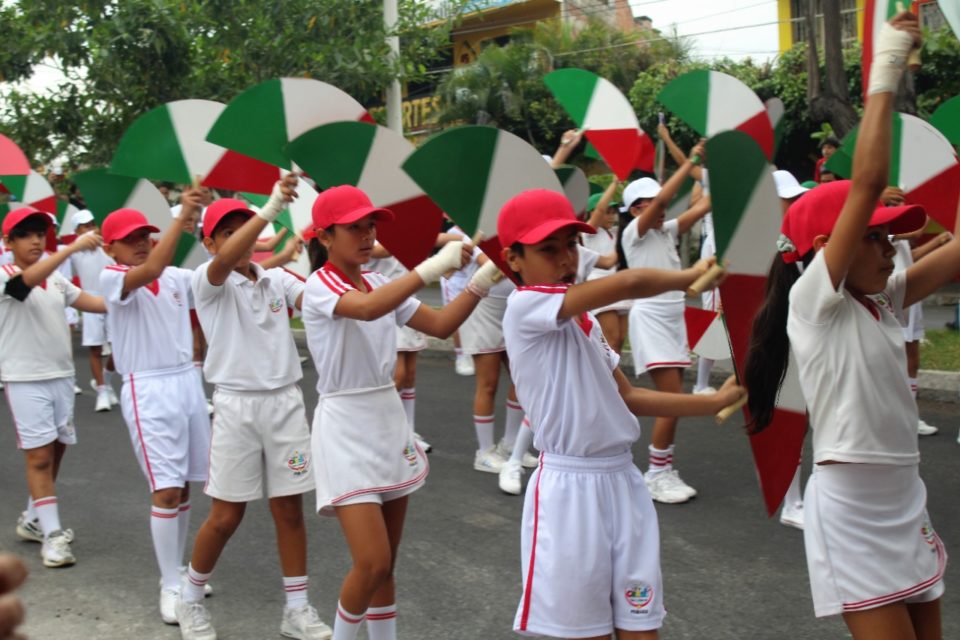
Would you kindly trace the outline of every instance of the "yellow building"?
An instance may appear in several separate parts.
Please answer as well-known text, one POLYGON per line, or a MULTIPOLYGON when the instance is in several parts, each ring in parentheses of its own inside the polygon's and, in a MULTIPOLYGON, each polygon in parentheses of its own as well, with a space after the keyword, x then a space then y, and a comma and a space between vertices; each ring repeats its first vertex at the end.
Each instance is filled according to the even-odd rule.
MULTIPOLYGON (((779 42, 780 52, 790 50, 795 44, 806 41, 806 24, 804 18, 804 13, 807 3, 814 0, 778 0, 779 42)), ((863 34, 864 15, 866 0, 840 0, 843 43, 862 42, 863 34)), ((935 0, 919 0, 919 13, 922 25, 934 30, 938 29, 946 23, 935 0)), ((822 14, 816 14, 818 38, 822 45, 822 14)), ((824 0, 816 0, 819 6, 824 0)))

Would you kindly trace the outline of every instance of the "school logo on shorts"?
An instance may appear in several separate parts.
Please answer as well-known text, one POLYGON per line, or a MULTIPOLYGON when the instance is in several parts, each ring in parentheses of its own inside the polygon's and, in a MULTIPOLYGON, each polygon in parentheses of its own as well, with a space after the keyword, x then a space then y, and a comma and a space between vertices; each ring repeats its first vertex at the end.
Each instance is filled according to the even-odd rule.
POLYGON ((278 313, 284 307, 284 303, 282 299, 278 297, 270 301, 269 305, 271 312, 278 313))
POLYGON ((417 457, 417 452, 414 446, 409 442, 405 447, 403 451, 403 456, 408 462, 410 467, 416 466, 418 462, 417 457))
POLYGON ((292 455, 288 459, 286 464, 292 471, 294 476, 297 477, 306 473, 309 464, 307 458, 300 451, 294 451, 292 455))
POLYGON ((929 521, 925 521, 921 527, 921 532, 926 542, 931 548, 931 552, 936 552, 936 534, 929 521))
POLYGON ((654 590, 652 586, 641 583, 631 587, 626 590, 625 595, 627 601, 632 608, 637 612, 644 610, 652 602, 654 595, 654 590))

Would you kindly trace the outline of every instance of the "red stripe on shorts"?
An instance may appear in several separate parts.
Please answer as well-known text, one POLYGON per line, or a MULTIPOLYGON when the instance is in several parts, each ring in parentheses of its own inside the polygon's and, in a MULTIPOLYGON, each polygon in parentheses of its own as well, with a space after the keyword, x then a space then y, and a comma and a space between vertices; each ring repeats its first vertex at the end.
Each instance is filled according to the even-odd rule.
POLYGON ((156 491, 156 485, 142 432, 137 403, 135 386, 134 375, 130 374, 129 378, 135 421, 139 440, 147 471, 148 476, 151 486, 151 491, 156 491))
POLYGON ((542 478, 542 465, 543 453, 540 454, 540 468, 535 488, 534 505, 534 513, 533 534, 527 578, 523 599, 523 608, 520 623, 520 631, 526 631, 529 617, 533 583, 538 529, 539 510, 540 482, 542 478))

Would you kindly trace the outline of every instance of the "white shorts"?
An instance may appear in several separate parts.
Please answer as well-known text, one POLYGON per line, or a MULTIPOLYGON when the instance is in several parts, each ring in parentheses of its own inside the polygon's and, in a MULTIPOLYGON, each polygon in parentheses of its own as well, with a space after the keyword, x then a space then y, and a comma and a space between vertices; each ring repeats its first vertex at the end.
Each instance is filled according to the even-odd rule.
POLYGON ((684 302, 665 303, 634 304, 630 312, 628 333, 634 362, 635 375, 639 377, 648 370, 671 367, 684 368, 691 365, 684 316, 684 302))
POLYGON ((82 346, 102 346, 108 342, 106 324, 106 314, 82 312, 82 346))
POLYGON ((526 635, 544 635, 561 638, 584 638, 611 634, 613 630, 644 631, 660 628, 665 615, 660 564, 660 542, 657 515, 640 470, 633 464, 631 452, 608 458, 580 458, 544 453, 528 484, 522 517, 521 546, 523 592, 514 623, 514 631, 526 635))
POLYGON ((916 466, 865 464, 814 465, 814 472, 805 490, 804 509, 804 539, 815 614, 820 617, 875 608, 899 601, 914 602, 932 601, 944 593, 942 580, 947 558, 942 542, 933 529, 926 511, 926 490, 916 466))
POLYGON ((405 326, 397 327, 397 352, 415 352, 424 350, 427 346, 427 340, 424 334, 410 327, 405 326))
POLYGON ((459 332, 462 352, 467 355, 474 355, 506 351, 503 333, 502 324, 507 302, 506 298, 488 297, 482 299, 477 306, 460 327, 459 332))
POLYGON ((121 409, 129 431, 135 455, 153 492, 166 488, 183 487, 187 481, 206 481, 210 444, 210 423, 205 396, 198 368, 191 363, 176 369, 123 375, 124 383, 121 392, 121 409))
POLYGON ((412 429, 406 419, 400 399, 394 386, 390 384, 379 388, 352 390, 321 396, 314 415, 311 443, 314 457, 318 512, 322 515, 334 515, 334 507, 360 503, 383 503, 412 493, 422 486, 430 470, 426 456, 415 442, 412 429))
POLYGON ((310 447, 310 435, 302 393, 298 385, 294 384, 273 391, 231 391, 218 388, 213 395, 214 413, 209 462, 209 475, 204 492, 214 498, 231 502, 247 502, 261 498, 265 489, 269 498, 307 493, 314 488, 310 447))
POLYGON ((48 380, 16 382, 8 381, 4 383, 4 389, 13 420, 19 449, 33 449, 45 446, 55 441, 68 445, 76 444, 77 440, 74 425, 74 407, 75 401, 74 384, 75 378, 73 376, 48 380))
POLYGON ((905 342, 914 342, 923 340, 925 337, 924 320, 922 307, 922 303, 915 303, 903 311, 906 318, 906 323, 901 323, 903 328, 903 334, 905 342))

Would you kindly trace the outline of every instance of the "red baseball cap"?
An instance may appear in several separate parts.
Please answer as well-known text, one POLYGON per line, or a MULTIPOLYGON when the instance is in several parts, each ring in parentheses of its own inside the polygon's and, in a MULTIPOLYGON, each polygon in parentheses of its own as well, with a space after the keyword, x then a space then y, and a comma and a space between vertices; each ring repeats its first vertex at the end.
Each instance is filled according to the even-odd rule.
MULTIPOLYGON (((786 263, 797 262, 813 248, 813 241, 818 236, 829 236, 846 201, 852 185, 851 180, 841 180, 820 185, 804 194, 789 207, 782 223, 781 234, 791 241, 794 249, 781 254, 786 263)), ((888 208, 878 201, 868 226, 889 225, 890 234, 894 235, 912 232, 924 226, 926 222, 926 212, 920 205, 905 205, 888 208)))
POLYGON ((311 224, 304 227, 301 231, 301 237, 304 242, 308 242, 313 239, 317 237, 315 228, 311 224))
POLYGON ((318 195, 312 207, 312 217, 314 229, 326 229, 335 224, 348 224, 356 221, 373 213, 378 220, 390 221, 394 220, 394 213, 387 209, 375 207, 367 195, 359 188, 349 185, 341 185, 325 190, 318 195))
POLYGON ((248 218, 253 217, 255 214, 246 203, 240 200, 232 198, 223 198, 214 202, 207 207, 204 213, 202 229, 204 237, 210 237, 212 238, 218 224, 228 215, 234 213, 243 213, 248 218))
POLYGON ((35 216, 41 216, 47 224, 48 228, 53 226, 54 220, 51 215, 47 213, 30 206, 25 206, 10 212, 5 217, 2 224, 2 229, 3 235, 8 236, 15 226, 30 217, 35 216))
POLYGON ((501 208, 497 223, 498 236, 502 247, 508 247, 517 242, 528 245, 540 242, 559 229, 570 226, 579 231, 592 234, 597 232, 594 227, 578 220, 570 202, 563 194, 545 189, 536 189, 523 192, 512 198, 501 208))
POLYGON ((135 209, 123 208, 110 213, 104 220, 101 229, 104 244, 108 244, 121 239, 140 229, 147 229, 153 233, 160 232, 160 229, 150 224, 144 214, 135 209))

